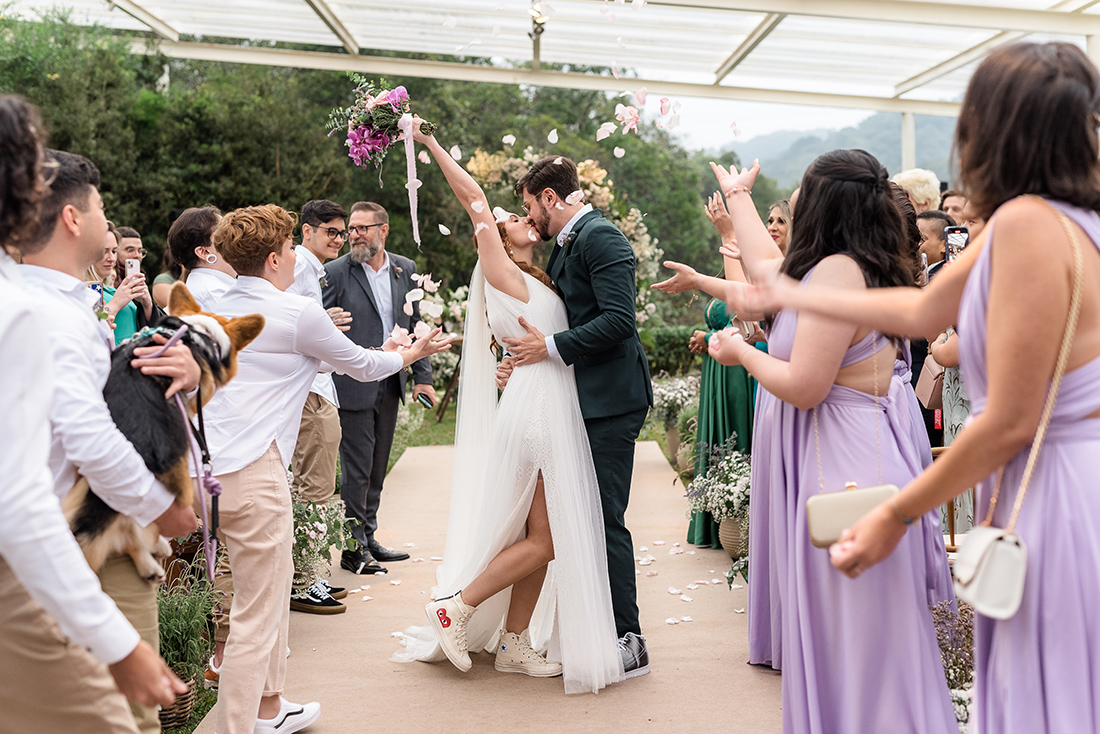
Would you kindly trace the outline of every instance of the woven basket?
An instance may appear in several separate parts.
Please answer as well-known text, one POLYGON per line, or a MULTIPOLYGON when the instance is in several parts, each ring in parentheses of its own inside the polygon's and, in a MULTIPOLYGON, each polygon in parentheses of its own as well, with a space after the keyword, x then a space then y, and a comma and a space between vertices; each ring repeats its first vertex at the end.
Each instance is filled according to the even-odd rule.
POLYGON ((194 708, 195 700, 195 681, 193 678, 188 684, 188 692, 177 697, 174 703, 170 706, 161 710, 159 714, 161 726, 165 730, 181 727, 189 722, 194 708))

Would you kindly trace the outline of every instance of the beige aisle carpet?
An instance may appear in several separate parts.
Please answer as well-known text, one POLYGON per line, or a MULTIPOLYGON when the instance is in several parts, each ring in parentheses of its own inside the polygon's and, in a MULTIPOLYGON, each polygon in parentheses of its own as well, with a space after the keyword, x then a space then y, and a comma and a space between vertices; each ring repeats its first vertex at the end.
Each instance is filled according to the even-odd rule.
MULTIPOLYGON (((597 695, 564 695, 561 678, 545 680, 495 672, 491 654, 474 655, 474 668, 464 675, 448 664, 395 664, 387 660, 399 644, 392 633, 426 622, 423 611, 444 546, 453 446, 409 448, 387 477, 377 537, 383 544, 406 549, 417 560, 389 564, 389 575, 358 577, 337 567, 332 574, 333 585, 371 588, 349 594, 346 613, 332 616, 292 613, 286 696, 292 701, 320 701, 322 718, 306 731, 316 734, 352 733, 387 734, 494 734, 498 732, 649 732, 669 734, 704 732, 781 733, 781 683, 779 674, 747 664, 746 588, 728 589, 724 576, 731 563, 724 551, 687 547, 684 491, 655 442, 638 443, 628 518, 637 556, 657 558, 649 566, 638 566, 638 594, 642 626, 648 642, 652 673, 609 687, 597 695), (692 618, 672 626, 668 619, 692 618)), ((213 732, 213 714, 195 731, 213 732)))

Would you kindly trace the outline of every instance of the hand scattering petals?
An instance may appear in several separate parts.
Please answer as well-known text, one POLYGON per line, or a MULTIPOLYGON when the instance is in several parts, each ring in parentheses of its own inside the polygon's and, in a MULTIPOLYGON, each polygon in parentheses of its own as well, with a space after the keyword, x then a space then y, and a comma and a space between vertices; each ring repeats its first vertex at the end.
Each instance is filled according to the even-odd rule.
POLYGON ((557 144, 558 140, 558 133, 556 128, 550 131, 546 139, 552 144, 557 144))
POLYGON ((451 234, 451 230, 444 225, 439 223, 438 228, 440 233, 445 236, 449 236, 451 234))
POLYGON ((449 152, 449 153, 453 159, 457 161, 462 159, 462 155, 461 151, 458 145, 453 145, 449 152))
POLYGON ((423 164, 427 165, 431 163, 431 158, 427 151, 421 150, 417 156, 419 161, 423 164))
POLYGON ((566 198, 566 203, 570 205, 574 205, 582 201, 584 197, 584 192, 581 190, 576 190, 568 195, 566 198))
POLYGON ((471 208, 474 212, 478 213, 482 213, 485 209, 485 203, 479 200, 471 203, 471 208))
POLYGON ((511 134, 507 134, 502 139, 502 144, 509 146, 513 146, 516 141, 516 136, 511 134))
POLYGON ((613 154, 615 158, 622 158, 625 154, 625 149, 617 146, 613 149, 613 154))

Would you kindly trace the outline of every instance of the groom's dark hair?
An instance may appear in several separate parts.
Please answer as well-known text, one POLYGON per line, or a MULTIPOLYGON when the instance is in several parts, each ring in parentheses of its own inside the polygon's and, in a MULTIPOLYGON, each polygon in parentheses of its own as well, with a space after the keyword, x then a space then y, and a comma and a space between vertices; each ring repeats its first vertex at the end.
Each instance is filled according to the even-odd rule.
POLYGON ((573 161, 565 157, 557 156, 548 156, 535 163, 515 184, 515 195, 522 200, 525 192, 536 196, 548 188, 553 190, 563 202, 571 194, 581 188, 576 165, 573 161))

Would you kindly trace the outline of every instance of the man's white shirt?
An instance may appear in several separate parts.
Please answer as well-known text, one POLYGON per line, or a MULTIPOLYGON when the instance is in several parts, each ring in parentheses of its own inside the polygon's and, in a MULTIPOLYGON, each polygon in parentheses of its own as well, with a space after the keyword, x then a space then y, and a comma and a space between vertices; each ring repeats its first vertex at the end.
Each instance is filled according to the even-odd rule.
POLYGON ((235 282, 235 277, 213 268, 201 267, 189 271, 185 284, 202 311, 216 314, 215 307, 218 300, 235 282))
MULTIPOLYGON (((585 204, 571 218, 557 235, 556 242, 558 246, 563 246, 565 239, 572 230, 578 221, 586 214, 594 210, 592 204, 585 204)), ((554 340, 553 335, 546 335, 545 341, 548 357, 552 357, 562 361, 554 340)), ((561 252, 558 257, 564 257, 565 253, 561 252)))
POLYGON ((383 329, 383 341, 391 333, 396 323, 393 310, 392 290, 393 286, 392 265, 388 253, 383 251, 384 259, 382 267, 376 271, 367 263, 362 264, 363 268, 376 301, 383 329))
MULTIPOLYGON (((295 267, 295 281, 285 292, 311 298, 323 307, 321 280, 326 274, 322 263, 307 247, 299 245, 294 248, 296 256, 295 267)), ((318 395, 338 408, 339 404, 331 374, 327 372, 318 372, 309 391, 318 395)))

